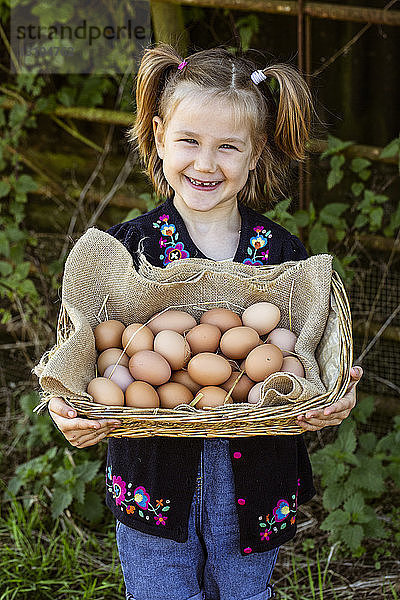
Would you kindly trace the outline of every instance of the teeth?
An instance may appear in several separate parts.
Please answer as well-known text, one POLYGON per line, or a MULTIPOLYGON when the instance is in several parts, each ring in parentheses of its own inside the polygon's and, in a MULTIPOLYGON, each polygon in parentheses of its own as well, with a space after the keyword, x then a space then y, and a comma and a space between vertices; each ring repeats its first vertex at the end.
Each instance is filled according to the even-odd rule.
POLYGON ((212 182, 207 182, 207 183, 196 180, 189 177, 189 180, 195 185, 199 185, 207 187, 208 186, 212 186, 218 184, 216 183, 220 183, 218 181, 212 182))

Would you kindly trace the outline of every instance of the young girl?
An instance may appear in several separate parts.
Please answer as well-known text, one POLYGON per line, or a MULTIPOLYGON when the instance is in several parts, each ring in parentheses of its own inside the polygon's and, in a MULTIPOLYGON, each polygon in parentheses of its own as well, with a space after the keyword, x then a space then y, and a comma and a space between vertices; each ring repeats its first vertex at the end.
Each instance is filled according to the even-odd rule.
MULTIPOLYGON (((192 257, 234 261, 254 265, 276 264, 308 257, 301 242, 279 225, 253 210, 255 206, 265 210, 270 200, 283 189, 290 159, 303 160, 312 108, 309 89, 293 67, 281 63, 257 71, 255 65, 220 48, 198 52, 183 60, 171 46, 161 44, 145 52, 137 77, 137 118, 130 137, 139 151, 157 194, 167 200, 149 213, 111 228, 108 232, 122 242, 136 260, 139 243, 148 260, 155 266, 166 267, 173 261, 192 257), (280 91, 277 103, 268 85, 272 77, 278 82, 280 91)), ((281 435, 229 438, 162 437, 109 439, 106 482, 107 504, 117 519, 116 537, 127 591, 127 600, 262 600, 272 597, 271 576, 280 546, 295 536, 297 507, 315 495, 308 453, 302 436, 281 435)), ((81 448, 96 444, 119 425, 114 419, 91 421, 81 418, 60 399, 53 399, 48 406, 52 417, 71 445, 81 448)), ((341 423, 355 404, 355 385, 363 371, 352 368, 352 381, 344 397, 323 411, 317 409, 298 417, 298 423, 307 431, 341 423)))

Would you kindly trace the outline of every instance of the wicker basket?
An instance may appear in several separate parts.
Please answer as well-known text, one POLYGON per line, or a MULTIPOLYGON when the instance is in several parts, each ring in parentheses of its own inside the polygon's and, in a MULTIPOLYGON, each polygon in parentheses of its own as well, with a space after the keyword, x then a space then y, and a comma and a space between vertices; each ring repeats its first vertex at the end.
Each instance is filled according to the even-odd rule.
MULTIPOLYGON (((160 436, 185 437, 227 437, 265 435, 287 435, 300 434, 305 431, 296 424, 296 416, 312 409, 322 409, 333 403, 342 396, 350 380, 350 370, 352 363, 352 333, 350 308, 344 287, 337 273, 333 270, 331 279, 330 313, 326 326, 324 336, 335 335, 338 341, 337 346, 339 350, 335 354, 336 365, 332 377, 332 370, 329 378, 325 375, 328 391, 303 402, 287 402, 281 405, 266 406, 244 403, 232 403, 228 400, 223 406, 196 410, 195 406, 185 405, 172 409, 156 408, 142 409, 126 407, 109 407, 93 402, 71 397, 64 399, 82 416, 94 419, 105 418, 119 418, 124 425, 110 433, 111 437, 137 437, 160 436)), ((57 344, 61 345, 68 335, 69 326, 67 313, 62 312, 59 321, 57 334, 57 344)), ((329 361, 319 354, 317 347, 316 357, 323 380, 329 361)), ((214 302, 213 307, 221 306, 235 309, 228 301, 218 303, 214 302)), ((40 410, 52 395, 47 395, 36 410, 40 410)), ((262 389, 268 388, 268 379, 266 379, 262 389)))

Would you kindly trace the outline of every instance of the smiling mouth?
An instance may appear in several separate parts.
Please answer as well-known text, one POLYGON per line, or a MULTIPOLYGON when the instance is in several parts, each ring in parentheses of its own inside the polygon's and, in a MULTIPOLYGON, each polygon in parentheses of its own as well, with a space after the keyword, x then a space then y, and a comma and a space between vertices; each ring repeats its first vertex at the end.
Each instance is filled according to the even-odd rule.
POLYGON ((189 181, 191 185, 197 189, 214 189, 222 182, 220 181, 211 181, 209 182, 197 180, 189 177, 185 175, 186 179, 189 181))

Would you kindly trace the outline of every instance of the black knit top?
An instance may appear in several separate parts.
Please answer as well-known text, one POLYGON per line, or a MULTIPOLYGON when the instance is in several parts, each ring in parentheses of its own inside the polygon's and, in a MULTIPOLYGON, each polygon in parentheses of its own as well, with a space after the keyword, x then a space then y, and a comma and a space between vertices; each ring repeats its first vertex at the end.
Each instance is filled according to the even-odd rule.
MULTIPOLYGON (((109 438, 106 475, 106 503, 118 520, 130 527, 145 533, 182 542, 188 540, 188 521, 203 442, 202 438, 183 438, 155 436, 146 438, 109 438)), ((240 533, 240 551, 243 555, 272 549, 292 539, 296 532, 296 507, 310 500, 315 495, 309 458, 302 435, 237 437, 228 439, 234 477, 240 533)), ((191 239, 181 216, 170 199, 155 209, 130 221, 112 227, 108 232, 124 244, 132 255, 135 265, 139 241, 147 260, 155 266, 164 267, 173 261, 190 257, 207 258, 195 245, 191 239)), ((287 261, 307 258, 306 250, 299 239, 277 224, 238 202, 241 219, 241 234, 234 261, 254 265, 278 264, 287 261)))

